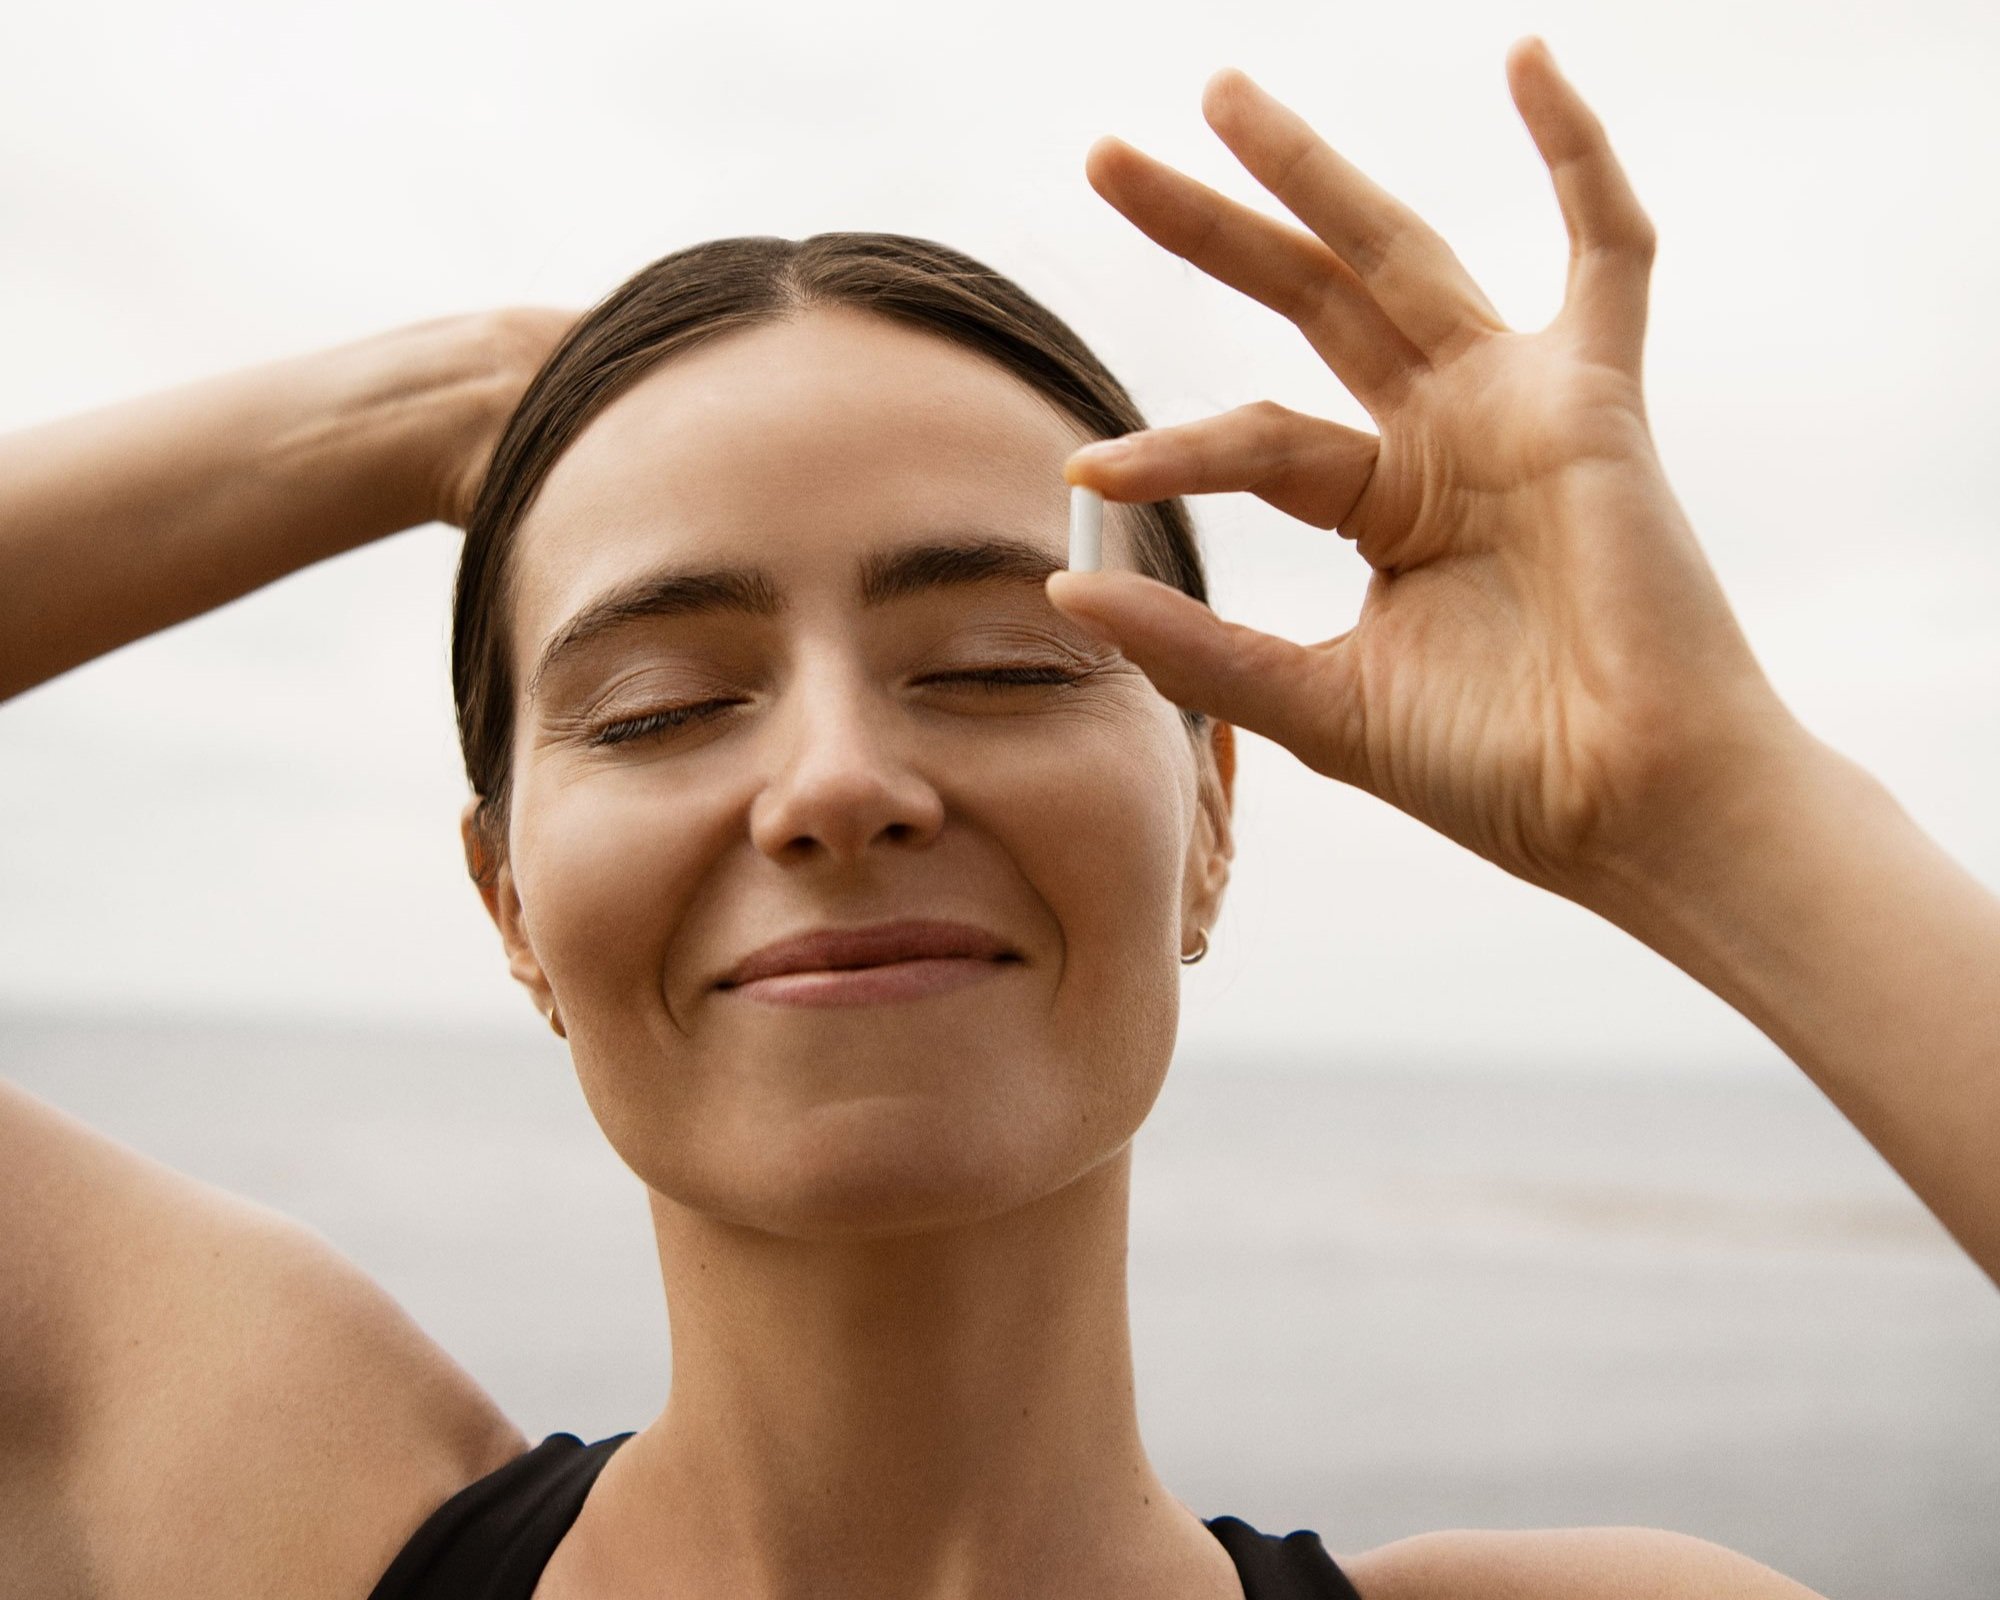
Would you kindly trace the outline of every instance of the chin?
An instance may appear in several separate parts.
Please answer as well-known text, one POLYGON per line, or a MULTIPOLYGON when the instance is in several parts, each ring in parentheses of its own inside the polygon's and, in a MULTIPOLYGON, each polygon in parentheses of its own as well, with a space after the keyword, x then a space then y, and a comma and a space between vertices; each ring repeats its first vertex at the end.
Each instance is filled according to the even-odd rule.
POLYGON ((932 1101, 877 1096, 809 1108, 794 1114, 783 1128, 763 1125, 749 1148, 735 1140, 734 1160, 709 1147, 701 1163, 711 1181, 698 1195, 685 1182, 658 1188, 667 1198, 722 1220, 789 1238, 824 1241, 905 1236, 971 1226, 1028 1206, 1067 1185, 1113 1152, 1078 1145, 1078 1118, 1047 1106, 1034 1118, 990 1111, 980 1115, 932 1101))

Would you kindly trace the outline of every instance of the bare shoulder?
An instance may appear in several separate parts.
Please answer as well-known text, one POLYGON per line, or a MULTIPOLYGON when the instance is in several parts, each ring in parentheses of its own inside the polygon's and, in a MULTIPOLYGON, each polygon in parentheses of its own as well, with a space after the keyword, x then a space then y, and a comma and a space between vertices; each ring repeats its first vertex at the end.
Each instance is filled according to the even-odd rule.
POLYGON ((1454 1530, 1417 1535, 1338 1561, 1365 1600, 1824 1600, 1815 1592, 1745 1555, 1690 1535, 1637 1526, 1532 1530, 1454 1530))
POLYGON ((13 1378, 0 1386, 0 1544, 18 1553, 9 1582, 25 1581, 24 1600, 264 1596, 362 1600, 405 1539, 449 1494, 526 1448, 526 1441, 471 1378, 378 1286, 319 1235, 297 1221, 178 1173, 7 1085, 0 1097, 0 1204, 11 1236, 0 1257, 9 1306, 0 1321, 13 1378))

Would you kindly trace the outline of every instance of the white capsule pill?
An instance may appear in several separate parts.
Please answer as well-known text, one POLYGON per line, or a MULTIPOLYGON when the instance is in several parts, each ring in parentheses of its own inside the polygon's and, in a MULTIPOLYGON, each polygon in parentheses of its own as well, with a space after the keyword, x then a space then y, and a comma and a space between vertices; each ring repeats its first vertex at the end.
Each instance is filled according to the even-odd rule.
POLYGON ((1102 565, 1103 496, 1100 492, 1083 486, 1073 486, 1071 491, 1069 541, 1069 569, 1075 571, 1098 571, 1102 565))

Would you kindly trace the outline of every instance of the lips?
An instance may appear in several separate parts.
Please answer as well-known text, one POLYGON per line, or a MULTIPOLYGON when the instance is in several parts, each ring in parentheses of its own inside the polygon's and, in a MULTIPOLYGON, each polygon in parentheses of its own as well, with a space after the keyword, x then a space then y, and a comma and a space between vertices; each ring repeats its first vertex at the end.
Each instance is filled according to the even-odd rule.
POLYGON ((932 920, 908 920, 848 929, 819 929, 764 945, 730 970, 715 986, 725 990, 760 979, 793 972, 850 969, 914 960, 962 958, 997 960, 1020 958, 999 936, 969 924, 932 920))

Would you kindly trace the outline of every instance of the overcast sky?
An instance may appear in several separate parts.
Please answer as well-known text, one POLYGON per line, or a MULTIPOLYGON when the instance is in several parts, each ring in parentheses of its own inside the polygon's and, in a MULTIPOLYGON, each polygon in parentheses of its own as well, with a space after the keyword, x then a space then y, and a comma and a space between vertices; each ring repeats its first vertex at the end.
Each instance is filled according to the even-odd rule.
MULTIPOLYGON (((332 7, 83 2, 13 10, 0 30, 1 426, 13 427, 432 315, 512 302, 584 306, 658 254, 714 235, 878 228, 942 238, 1013 274, 1089 338, 1155 422, 1184 421, 1264 396, 1365 427, 1367 419, 1286 323, 1157 250, 1087 188, 1081 159, 1093 138, 1112 131, 1226 191, 1275 209, 1202 124, 1198 94, 1215 67, 1240 65, 1441 230, 1514 327, 1539 327, 1559 304, 1567 246, 1548 180, 1504 87, 1508 43, 1539 31, 1603 118, 1661 237, 1647 359, 1650 414, 1667 469, 1777 689, 1813 731, 1878 774, 1925 827, 1987 883, 2000 885, 2000 524, 1991 501, 2000 390, 1994 193, 2000 193, 2000 24, 1974 4, 1298 4, 759 5, 350 3, 332 7)), ((72 673, 0 709, 0 1004, 358 1016, 539 1029, 462 870, 455 825, 463 795, 444 654, 456 534, 434 525, 339 559, 72 673)), ((1244 741, 1236 877, 1210 959, 1188 975, 1183 1045, 1330 1060, 1389 1051, 1478 1062, 1771 1062, 1775 1050, 1736 1015, 1618 929, 1503 874, 1369 796, 1312 775, 1275 745, 1244 741)), ((1351 626, 1367 573, 1350 545, 1239 496, 1196 503, 1223 614, 1307 640, 1351 626)))

